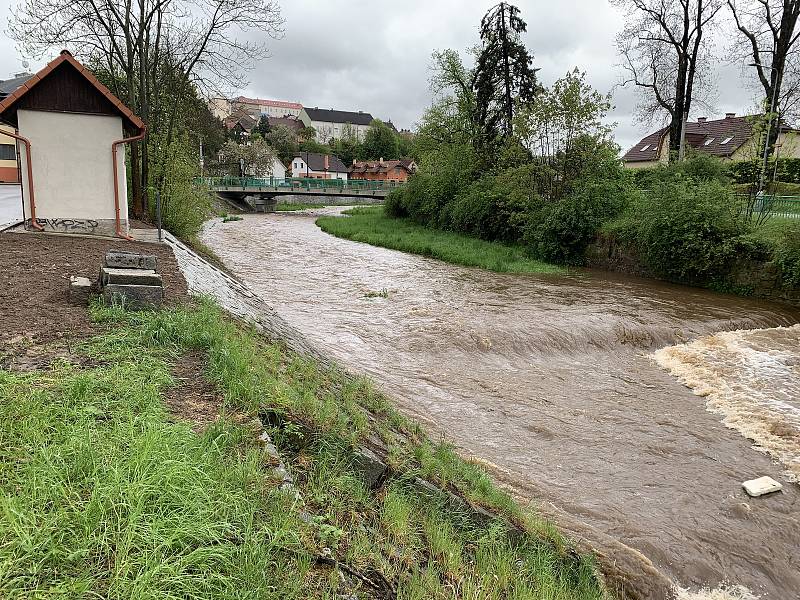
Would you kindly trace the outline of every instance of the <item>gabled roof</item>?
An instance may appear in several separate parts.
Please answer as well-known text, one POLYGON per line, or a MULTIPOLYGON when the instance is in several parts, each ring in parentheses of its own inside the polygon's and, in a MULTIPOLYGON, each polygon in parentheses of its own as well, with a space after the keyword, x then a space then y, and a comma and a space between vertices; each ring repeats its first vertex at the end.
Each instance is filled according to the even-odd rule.
MULTIPOLYGON (((299 158, 306 162, 310 169, 317 172, 325 172, 325 154, 315 153, 298 152, 294 154, 294 158, 299 158)), ((328 154, 328 172, 343 173, 347 173, 348 169, 340 159, 336 155, 328 154)))
POLYGON ((657 161, 659 158, 659 153, 664 136, 668 134, 668 128, 664 128, 652 133, 645 137, 637 144, 628 151, 623 157, 623 161, 628 162, 636 162, 657 161))
POLYGON ((303 122, 295 117, 268 117, 268 121, 271 128, 277 126, 284 126, 297 133, 304 128, 303 122))
POLYGON ((122 118, 128 129, 142 130, 145 126, 143 122, 85 67, 74 58, 68 50, 62 50, 59 56, 38 72, 30 77, 0 102, 0 118, 4 117, 9 113, 14 113, 15 121, 15 105, 25 98, 33 90, 37 90, 41 83, 46 80, 58 69, 71 68, 102 96, 122 118))
POLYGON ((369 125, 374 120, 371 114, 362 112, 343 111, 328 109, 310 108, 306 107, 305 110, 307 114, 312 121, 344 124, 361 125, 369 125))
POLYGON ((410 174, 414 172, 413 165, 413 161, 404 160, 367 161, 355 161, 350 170, 352 174, 371 173, 388 173, 397 168, 403 169, 410 174))
POLYGON ((253 98, 248 98, 243 96, 239 96, 233 100, 234 103, 251 104, 262 106, 300 110, 303 108, 301 104, 293 102, 253 98))
MULTIPOLYGON (((754 122, 762 115, 751 115, 737 117, 731 113, 724 118, 710 121, 703 119, 693 122, 687 122, 685 131, 686 145, 710 155, 725 158, 732 156, 739 148, 752 139, 754 122)), ((663 137, 668 134, 668 128, 664 128, 645 137, 622 157, 625 162, 631 162, 654 161, 658 160, 663 137)), ((781 127, 783 132, 796 130, 787 124, 782 122, 781 127)))

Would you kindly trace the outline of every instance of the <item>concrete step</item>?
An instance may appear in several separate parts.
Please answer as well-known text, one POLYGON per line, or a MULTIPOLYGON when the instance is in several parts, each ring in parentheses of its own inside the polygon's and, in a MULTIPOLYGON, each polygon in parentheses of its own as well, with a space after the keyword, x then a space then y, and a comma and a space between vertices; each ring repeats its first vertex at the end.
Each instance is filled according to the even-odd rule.
POLYGON ((107 267, 102 267, 100 275, 100 283, 101 287, 111 284, 132 285, 163 286, 163 281, 161 276, 152 269, 115 268, 107 267))
POLYGON ((108 251, 104 260, 104 266, 117 269, 136 269, 157 270, 157 260, 156 256, 117 250, 108 251))

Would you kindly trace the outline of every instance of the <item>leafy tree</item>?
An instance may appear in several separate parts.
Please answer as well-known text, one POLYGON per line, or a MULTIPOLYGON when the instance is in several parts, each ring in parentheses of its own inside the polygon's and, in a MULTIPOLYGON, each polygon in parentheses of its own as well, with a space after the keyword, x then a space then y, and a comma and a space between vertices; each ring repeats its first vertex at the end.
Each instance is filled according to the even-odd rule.
POLYGON ((283 21, 278 3, 274 0, 141 0, 132 4, 129 0, 21 0, 9 21, 9 33, 27 56, 39 56, 67 47, 75 49, 78 57, 91 64, 102 65, 109 72, 112 89, 148 126, 147 138, 130 147, 131 208, 134 215, 142 217, 147 207, 147 188, 154 183, 159 188, 164 187, 163 151, 171 147, 173 139, 185 133, 179 125, 184 96, 199 87, 212 93, 221 85, 240 87, 248 65, 266 55, 266 44, 248 41, 245 34, 255 30, 273 38, 281 34, 283 21), (155 132, 167 131, 164 138, 157 146, 146 139, 155 132), (154 180, 149 174, 151 166, 162 174, 154 180), (151 149, 160 153, 154 157, 148 156, 151 149))
POLYGON ((669 117, 671 158, 677 157, 681 146, 682 125, 688 116, 697 92, 702 92, 708 83, 706 78, 707 52, 710 37, 708 32, 722 6, 722 0, 612 0, 625 10, 628 16, 625 27, 618 37, 617 45, 623 57, 623 65, 628 74, 625 84, 633 84, 643 94, 638 114, 647 123, 665 114, 669 117))
POLYGON ((480 31, 481 46, 474 75, 474 87, 478 118, 488 142, 497 137, 509 138, 513 132, 513 124, 516 104, 530 104, 539 90, 536 75, 537 69, 532 68, 532 57, 521 41, 521 35, 527 28, 518 8, 505 2, 501 2, 489 10, 482 19, 480 31))
POLYGON ((301 142, 307 142, 316 139, 317 133, 316 128, 309 126, 305 127, 299 132, 298 136, 301 142))
POLYGON ((610 108, 610 95, 603 95, 592 88, 585 80, 586 75, 576 68, 554 83, 552 87, 541 94, 536 103, 523 108, 516 120, 516 131, 521 142, 530 152, 534 162, 540 165, 538 191, 545 197, 558 200, 570 192, 574 180, 582 176, 587 158, 587 137, 593 140, 590 153, 596 150, 605 153, 602 147, 610 140, 611 128, 603 122, 610 108))
POLYGON ((245 175, 261 177, 271 173, 274 160, 276 156, 275 151, 264 140, 256 138, 247 144, 238 144, 229 140, 222 149, 220 153, 221 162, 227 166, 229 173, 238 175, 240 169, 239 165, 243 164, 245 175))
POLYGON ((299 148, 296 135, 294 131, 285 125, 277 125, 269 131, 265 137, 265 141, 272 147, 279 158, 282 162, 286 163, 290 161, 299 148))
POLYGON ((374 119, 371 123, 364 140, 361 150, 362 159, 371 160, 376 160, 380 158, 389 159, 394 159, 399 158, 399 148, 396 133, 387 125, 378 119, 374 119))

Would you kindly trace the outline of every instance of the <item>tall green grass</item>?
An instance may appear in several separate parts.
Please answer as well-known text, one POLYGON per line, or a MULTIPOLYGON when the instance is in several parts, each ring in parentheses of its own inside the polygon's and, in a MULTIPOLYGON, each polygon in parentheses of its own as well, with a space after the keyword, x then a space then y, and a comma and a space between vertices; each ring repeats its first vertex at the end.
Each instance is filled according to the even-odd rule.
POLYGON ((94 367, 79 367, 60 360, 50 370, 24 374, 0 370, 0 598, 334 598, 356 591, 362 597, 381 597, 364 582, 384 579, 397 589, 397 598, 446 598, 583 600, 603 598, 592 558, 576 555, 553 529, 496 488, 483 470, 458 458, 449 446, 429 442, 417 426, 395 412, 370 383, 289 353, 223 316, 215 306, 205 302, 195 307, 181 307, 158 313, 126 313, 114 308, 95 307, 92 315, 105 332, 80 345, 78 352, 94 367), (202 377, 214 383, 224 402, 222 418, 200 435, 165 412, 161 397, 173 382, 170 365, 185 352, 200 350, 208 358, 202 377), (378 490, 367 489, 354 466, 354 447, 378 435, 388 446, 394 473, 378 490), (296 483, 300 498, 276 490, 271 459, 257 446, 253 416, 270 412, 270 431, 296 483), (421 476, 501 515, 489 522, 480 521, 451 495, 417 485, 421 476), (330 562, 339 561, 351 575, 343 585, 330 562), (526 533, 513 532, 511 521, 525 528, 526 533))
POLYGON ((432 229, 417 224, 409 219, 387 217, 382 207, 363 207, 345 211, 346 217, 320 217, 315 222, 323 231, 338 237, 434 258, 450 263, 487 269, 498 272, 521 273, 564 273, 564 268, 534 259, 521 247, 497 242, 490 242, 462 234, 432 229))

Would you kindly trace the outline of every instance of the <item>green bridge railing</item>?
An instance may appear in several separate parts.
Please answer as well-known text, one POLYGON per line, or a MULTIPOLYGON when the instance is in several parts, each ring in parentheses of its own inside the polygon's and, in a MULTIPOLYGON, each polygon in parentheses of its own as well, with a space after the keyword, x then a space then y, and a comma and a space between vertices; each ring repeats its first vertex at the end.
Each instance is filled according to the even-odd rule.
POLYGON ((195 183, 207 185, 213 188, 263 188, 300 191, 306 190, 343 191, 387 191, 402 186, 402 182, 385 181, 353 180, 306 178, 262 178, 225 176, 223 177, 203 177, 195 179, 195 183))

